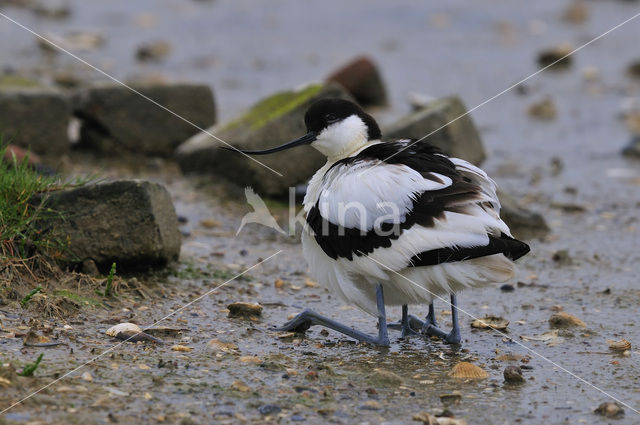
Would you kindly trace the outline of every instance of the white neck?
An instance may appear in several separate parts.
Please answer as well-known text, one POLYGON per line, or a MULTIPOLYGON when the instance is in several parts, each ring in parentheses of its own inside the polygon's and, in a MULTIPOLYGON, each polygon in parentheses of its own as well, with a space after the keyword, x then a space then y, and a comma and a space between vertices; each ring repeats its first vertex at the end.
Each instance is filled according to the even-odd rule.
POLYGON ((328 157, 328 162, 334 162, 344 158, 356 151, 360 149, 368 143, 368 137, 366 124, 357 115, 353 115, 345 119, 326 128, 318 135, 316 140, 310 145, 328 157))

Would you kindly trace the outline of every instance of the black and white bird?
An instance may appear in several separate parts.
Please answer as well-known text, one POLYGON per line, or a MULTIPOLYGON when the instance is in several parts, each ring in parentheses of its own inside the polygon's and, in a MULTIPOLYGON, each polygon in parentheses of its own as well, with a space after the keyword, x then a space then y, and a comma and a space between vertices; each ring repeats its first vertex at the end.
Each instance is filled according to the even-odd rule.
POLYGON ((322 325, 361 341, 383 346, 389 346, 387 327, 400 328, 404 335, 421 333, 442 338, 449 343, 458 344, 461 340, 455 294, 461 290, 511 280, 516 272, 513 261, 529 252, 528 245, 513 238, 508 227, 499 216, 500 204, 496 194, 496 184, 484 171, 462 159, 447 157, 429 144, 408 139, 382 142, 380 129, 375 120, 354 103, 339 99, 326 99, 315 102, 304 115, 308 134, 283 145, 262 151, 241 151, 248 155, 269 154, 308 143, 327 157, 327 162, 311 179, 303 202, 307 224, 302 236, 303 252, 314 278, 345 301, 378 318, 378 336, 371 336, 307 309, 282 326, 282 330, 304 331, 314 325, 322 325), (449 333, 440 330, 436 324, 433 299, 444 295, 450 295, 453 326, 449 333), (402 321, 398 324, 386 324, 385 305, 402 307, 402 321), (408 313, 408 304, 429 304, 429 311, 424 322, 408 313))

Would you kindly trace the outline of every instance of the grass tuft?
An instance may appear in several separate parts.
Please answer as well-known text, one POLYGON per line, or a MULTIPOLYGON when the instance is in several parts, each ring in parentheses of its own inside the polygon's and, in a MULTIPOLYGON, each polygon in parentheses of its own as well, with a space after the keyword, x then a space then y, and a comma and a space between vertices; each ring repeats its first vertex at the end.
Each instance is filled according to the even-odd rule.
POLYGON ((34 196, 59 187, 59 181, 57 177, 39 175, 28 163, 28 154, 22 161, 18 161, 14 154, 6 160, 7 146, 3 145, 0 138, 0 259, 28 257, 36 247, 47 247, 57 245, 54 241, 39 238, 40 231, 37 225, 47 214, 54 213, 46 207, 46 198, 41 202, 33 202, 34 196))
POLYGON ((20 303, 23 308, 25 308, 27 304, 34 295, 39 292, 43 289, 41 286, 38 286, 38 287, 29 292, 21 301, 20 303))
POLYGON ((38 357, 34 363, 30 363, 25 365, 22 370, 22 371, 17 374, 21 376, 28 377, 33 376, 34 373, 38 367, 43 357, 43 353, 41 353, 38 357))

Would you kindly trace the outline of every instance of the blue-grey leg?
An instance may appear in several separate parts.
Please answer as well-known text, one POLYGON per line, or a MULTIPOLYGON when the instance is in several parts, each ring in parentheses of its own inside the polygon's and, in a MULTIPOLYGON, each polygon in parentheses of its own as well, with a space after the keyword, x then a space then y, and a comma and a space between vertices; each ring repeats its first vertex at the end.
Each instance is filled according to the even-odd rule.
POLYGON ((436 320, 436 319, 433 300, 429 305, 428 315, 427 313, 426 321, 436 327, 438 326, 436 320))
POLYGON ((426 332, 427 334, 427 328, 431 327, 438 328, 435 315, 434 305, 433 301, 429 304, 429 308, 428 313, 423 324, 421 328, 421 333, 425 334, 426 332))
POLYGON ((427 324, 423 329, 423 333, 431 336, 435 336, 444 339, 447 343, 454 344, 460 344, 461 338, 458 317, 457 300, 455 295, 451 295, 450 299, 451 301, 452 323, 452 330, 448 334, 443 331, 437 327, 433 325, 427 324))
POLYGON ((305 310, 279 328, 278 330, 286 331, 303 332, 309 329, 311 326, 320 325, 344 334, 359 341, 381 346, 389 346, 383 291, 382 284, 376 285, 376 296, 378 315, 378 336, 375 337, 356 330, 333 320, 325 317, 309 309, 305 310))
POLYGON ((421 329, 424 325, 422 321, 413 315, 408 315, 408 305, 404 304, 406 305, 402 305, 402 318, 400 322, 397 322, 388 324, 388 329, 401 330, 402 334, 400 335, 404 338, 413 335, 418 335, 421 333, 416 329, 421 329))

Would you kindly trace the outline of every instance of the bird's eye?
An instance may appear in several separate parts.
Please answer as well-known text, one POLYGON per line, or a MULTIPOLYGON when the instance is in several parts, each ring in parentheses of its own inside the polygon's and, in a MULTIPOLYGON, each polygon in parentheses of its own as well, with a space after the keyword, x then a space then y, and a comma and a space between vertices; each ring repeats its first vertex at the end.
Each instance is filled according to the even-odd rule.
POLYGON ((325 118, 328 123, 332 123, 337 121, 338 119, 336 115, 332 113, 330 113, 326 115, 325 118))

